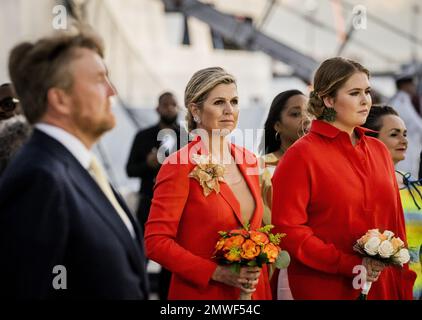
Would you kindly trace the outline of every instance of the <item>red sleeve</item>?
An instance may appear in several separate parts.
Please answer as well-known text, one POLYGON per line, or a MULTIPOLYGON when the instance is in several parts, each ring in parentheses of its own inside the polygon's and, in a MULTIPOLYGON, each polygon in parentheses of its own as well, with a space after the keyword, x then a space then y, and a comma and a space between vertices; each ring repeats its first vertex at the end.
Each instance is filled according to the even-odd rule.
POLYGON ((300 150, 293 146, 284 156, 277 167, 272 180, 273 186, 273 198, 272 219, 276 232, 282 232, 288 235, 282 240, 282 244, 292 256, 303 264, 311 268, 324 272, 332 274, 340 274, 351 277, 355 276, 352 271, 355 266, 361 264, 363 260, 359 256, 345 253, 339 250, 332 244, 328 244, 316 236, 311 228, 307 225, 308 219, 307 209, 312 195, 312 186, 311 182, 314 176, 308 163, 309 159, 309 155, 300 154, 300 150))
MULTIPOLYGON (((162 165, 158 174, 151 207, 148 220, 145 227, 145 244, 147 256, 167 269, 181 277, 187 281, 199 287, 206 287, 218 264, 206 259, 195 255, 188 250, 182 247, 177 243, 176 238, 180 221, 188 198, 189 190, 188 165, 172 164, 168 162, 162 165)), ((190 232, 198 232, 198 230, 190 230, 190 232)))

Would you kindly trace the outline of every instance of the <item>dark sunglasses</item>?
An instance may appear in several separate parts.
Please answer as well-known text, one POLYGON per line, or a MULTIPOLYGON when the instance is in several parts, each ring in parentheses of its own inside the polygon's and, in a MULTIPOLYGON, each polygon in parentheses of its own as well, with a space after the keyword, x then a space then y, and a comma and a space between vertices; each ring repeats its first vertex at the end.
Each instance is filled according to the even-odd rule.
POLYGON ((14 110, 19 102, 19 100, 15 98, 11 97, 7 97, 1 100, 0 101, 0 108, 3 109, 4 112, 10 112, 14 110))

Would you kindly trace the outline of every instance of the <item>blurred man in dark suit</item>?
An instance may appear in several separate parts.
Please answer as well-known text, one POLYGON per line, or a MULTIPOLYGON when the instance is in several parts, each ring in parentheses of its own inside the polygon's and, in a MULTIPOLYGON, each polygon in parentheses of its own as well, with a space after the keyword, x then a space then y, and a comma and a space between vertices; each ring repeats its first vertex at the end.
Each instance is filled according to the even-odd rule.
POLYGON ((16 46, 10 54, 9 67, 10 76, 26 117, 35 128, 31 139, 18 153, 7 168, 0 181, 0 297, 46 299, 54 298, 81 299, 146 299, 148 295, 142 232, 121 198, 108 182, 103 169, 90 150, 97 140, 106 132, 115 126, 115 118, 111 111, 111 97, 116 94, 109 81, 106 67, 103 60, 103 48, 100 39, 92 34, 82 32, 76 35, 59 35, 32 43, 23 43, 16 46))

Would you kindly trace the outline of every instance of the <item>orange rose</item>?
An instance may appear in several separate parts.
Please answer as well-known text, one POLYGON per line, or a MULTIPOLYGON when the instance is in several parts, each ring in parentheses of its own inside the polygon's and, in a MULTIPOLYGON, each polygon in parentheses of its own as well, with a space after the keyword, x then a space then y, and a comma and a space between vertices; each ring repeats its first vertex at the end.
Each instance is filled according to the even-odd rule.
POLYGON ((364 245, 369 239, 369 235, 365 234, 365 235, 358 239, 357 242, 360 246, 364 246, 364 245))
POLYGON ((404 246, 404 242, 399 238, 398 238, 395 237, 391 239, 391 243, 393 247, 394 251, 396 251, 396 252, 404 246))
POLYGON ((221 238, 223 239, 220 239, 217 243, 215 247, 215 250, 218 251, 222 249, 225 243, 226 239, 225 238, 221 238))
POLYGON ((240 261, 241 257, 240 254, 240 250, 230 250, 224 254, 224 256, 227 260, 231 262, 235 262, 240 261))
POLYGON ((260 251, 260 247, 253 241, 249 239, 242 244, 242 248, 241 257, 248 260, 252 260, 254 258, 259 255, 260 251))
POLYGON ((233 248, 236 247, 240 247, 243 243, 245 240, 243 236, 239 235, 235 235, 225 240, 225 243, 223 249, 224 251, 228 251, 233 248))
POLYGON ((375 237, 377 237, 382 241, 386 239, 382 235, 379 231, 379 229, 370 229, 372 230, 368 230, 365 235, 364 235, 357 241, 359 245, 363 246, 368 242, 370 238, 375 237))
POLYGON ((265 233, 256 231, 250 231, 250 236, 251 240, 255 241, 256 244, 260 245, 264 245, 269 243, 269 239, 267 235, 265 233))
POLYGON ((388 239, 386 235, 380 234, 382 235, 379 235, 380 240, 383 241, 387 240, 388 239))
POLYGON ((267 257, 269 261, 269 263, 274 263, 279 253, 280 250, 281 249, 272 243, 266 244, 262 251, 267 254, 267 257))

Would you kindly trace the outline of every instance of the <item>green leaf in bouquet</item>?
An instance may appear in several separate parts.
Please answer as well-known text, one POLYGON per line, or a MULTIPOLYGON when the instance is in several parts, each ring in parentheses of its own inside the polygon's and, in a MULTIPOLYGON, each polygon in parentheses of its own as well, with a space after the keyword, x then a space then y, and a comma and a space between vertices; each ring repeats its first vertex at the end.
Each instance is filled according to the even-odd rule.
POLYGON ((250 261, 246 264, 248 265, 246 266, 253 267, 257 266, 257 262, 254 260, 250 261))
POLYGON ((285 237, 287 235, 283 233, 279 233, 275 234, 276 235, 270 233, 269 236, 269 238, 270 242, 276 245, 280 245, 279 244, 281 240, 281 238, 285 237))
POLYGON ((240 270, 241 268, 240 264, 236 263, 235 264, 231 264, 230 266, 230 270, 235 273, 240 274, 240 270))
POLYGON ((220 231, 218 232, 220 236, 224 238, 228 237, 228 233, 225 231, 220 231))
POLYGON ((249 231, 250 227, 250 223, 248 221, 247 223, 243 225, 243 228, 248 231, 249 231))
POLYGON ((274 225, 269 224, 267 225, 266 225, 258 229, 257 231, 262 232, 268 234, 270 233, 271 229, 275 228, 274 227, 274 225))
POLYGON ((283 250, 282 250, 277 257, 275 264, 276 268, 281 269, 287 268, 290 263, 290 257, 287 251, 283 250))
POLYGON ((262 265, 268 263, 268 258, 266 253, 262 253, 262 252, 256 257, 255 262, 256 260, 256 265, 260 267, 262 267, 262 265))

